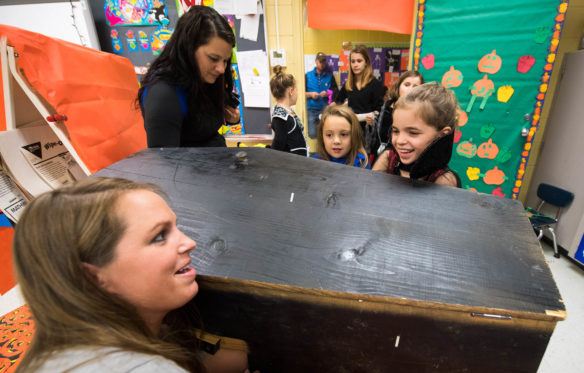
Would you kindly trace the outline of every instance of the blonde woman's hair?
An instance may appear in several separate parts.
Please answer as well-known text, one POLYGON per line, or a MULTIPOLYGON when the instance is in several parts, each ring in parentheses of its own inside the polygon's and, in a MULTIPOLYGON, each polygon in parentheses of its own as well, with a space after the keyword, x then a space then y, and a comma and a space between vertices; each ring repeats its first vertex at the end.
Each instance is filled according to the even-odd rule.
POLYGON ((349 72, 347 81, 345 83, 345 87, 347 91, 352 91, 356 86, 356 78, 350 66, 351 57, 354 53, 358 53, 362 55, 365 61, 365 68, 361 76, 360 82, 362 87, 366 86, 374 77, 368 48, 364 45, 355 45, 351 50, 349 58, 349 72))
MULTIPOLYGON (((200 366, 195 350, 187 349, 173 342, 165 341, 153 334, 131 304, 117 296, 106 292, 88 272, 83 264, 87 263, 101 267, 111 262, 115 255, 115 248, 124 234, 127 224, 116 212, 116 206, 121 196, 132 191, 147 190, 163 196, 161 190, 155 185, 114 178, 89 178, 73 185, 42 194, 28 204, 15 228, 13 243, 13 257, 19 286, 35 320, 35 330, 33 342, 18 367, 18 372, 35 371, 52 352, 80 346, 111 347, 148 354, 163 356, 192 371, 198 370, 200 366)), ((176 318, 172 311, 165 321, 165 325, 174 324, 176 318)))
POLYGON ((334 116, 343 118, 349 122, 350 126, 351 149, 347 155, 346 165, 353 165, 358 154, 361 154, 365 157, 360 166, 365 169, 368 163, 367 154, 363 146, 363 136, 360 124, 357 117, 351 108, 345 105, 332 104, 326 107, 325 107, 321 115, 317 133, 317 153, 319 157, 324 160, 330 161, 330 156, 326 151, 324 143, 324 136, 323 132, 325 123, 328 118, 334 116))
POLYGON ((457 125, 458 119, 458 102, 452 90, 447 89, 435 81, 430 83, 426 83, 416 87, 409 91, 407 95, 399 98, 395 105, 394 111, 407 108, 416 110, 418 117, 422 119, 425 123, 439 130, 449 126, 454 131, 457 125))
POLYGON ((296 82, 294 76, 285 72, 285 68, 279 65, 275 65, 273 69, 274 76, 270 79, 270 88, 271 92, 275 99, 281 99, 285 97, 287 88, 296 87, 296 82))
POLYGON ((394 83, 389 91, 389 96, 391 100, 396 101, 399 99, 399 92, 401 84, 409 77, 418 77, 420 80, 420 85, 424 84, 424 80, 423 75, 418 71, 414 70, 410 70, 401 74, 396 82, 394 83))

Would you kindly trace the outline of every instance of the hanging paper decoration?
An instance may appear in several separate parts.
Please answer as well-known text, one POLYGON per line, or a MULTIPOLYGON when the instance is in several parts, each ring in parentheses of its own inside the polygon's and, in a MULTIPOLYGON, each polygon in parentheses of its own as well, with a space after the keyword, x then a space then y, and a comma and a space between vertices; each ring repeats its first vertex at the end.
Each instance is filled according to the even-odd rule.
POLYGON ((483 181, 485 184, 492 185, 501 185, 505 181, 508 179, 505 175, 503 171, 499 169, 496 165, 494 168, 487 171, 484 175, 480 174, 479 175, 479 176, 483 176, 483 181))
POLYGON ((514 89, 509 85, 505 86, 500 86, 497 92, 497 99, 499 102, 503 102, 505 103, 509 101, 514 92, 514 89))
POLYGON ((491 137, 494 132, 496 128, 495 127, 492 123, 490 123, 482 126, 481 125, 480 132, 480 136, 483 138, 487 139, 491 137))
POLYGON ((123 51, 121 40, 119 39, 119 35, 117 30, 113 29, 115 30, 111 30, 110 35, 110 36, 112 40, 112 44, 113 52, 117 54, 121 54, 123 51))
POLYGON ((499 151, 499 152, 495 160, 499 163, 504 163, 511 159, 512 155, 511 151, 506 147, 502 147, 499 151))
POLYGON ((153 5, 151 9, 149 9, 148 18, 148 22, 152 25, 156 25, 167 26, 170 22, 167 16, 167 11, 166 6, 163 1, 159 0, 154 0, 153 5))
POLYGON ((172 34, 171 30, 161 27, 154 31, 151 37, 151 46, 153 55, 159 55, 170 38, 172 34))
POLYGON ((494 84, 486 75, 481 79, 476 81, 472 87, 471 85, 471 93, 472 97, 466 109, 466 112, 470 112, 475 101, 476 97, 482 97, 483 99, 480 105, 479 109, 483 110, 489 97, 491 96, 494 91, 494 84))
POLYGON ((478 68, 479 72, 493 74, 497 73, 501 69, 502 62, 501 58, 496 54, 496 50, 493 50, 491 53, 487 54, 480 59, 478 64, 478 68))
POLYGON ((138 45, 136 39, 132 30, 128 30, 125 35, 127 39, 126 39, 129 51, 133 52, 137 52, 139 50, 138 45))
POLYGON ((535 63, 535 59, 533 56, 529 55, 523 55, 525 56, 521 56, 518 60, 517 67, 517 71, 520 73, 527 73, 532 67, 535 63))
POLYGON ((449 71, 444 74, 442 78, 441 85, 447 88, 452 88, 457 87, 461 85, 463 81, 463 75, 459 70, 455 70, 453 65, 451 66, 449 71))
POLYGON ((477 167, 468 167, 466 173, 469 180, 474 181, 479 179, 480 169, 477 167))
POLYGON ((498 146, 494 143, 493 143, 491 138, 487 142, 483 143, 478 147, 477 152, 477 156, 481 158, 492 159, 494 159, 497 155, 499 151, 498 146))
POLYGON ((435 63, 435 57, 433 54, 429 54, 422 58, 422 64, 426 70, 429 70, 433 68, 435 63))
POLYGON ((474 157, 477 151, 477 145, 472 143, 472 137, 470 140, 466 140, 462 142, 456 147, 456 151, 459 155, 467 158, 471 158, 474 157))
MULTIPOLYGON (((152 0, 105 0, 104 5, 105 17, 107 22, 110 27, 115 26, 128 26, 151 25, 156 24, 150 19, 150 15, 154 8, 152 0)), ((155 0, 156 7, 161 9, 166 15, 166 7, 162 0, 155 0)))
POLYGON ((150 47, 148 35, 143 31, 140 30, 138 40, 139 38, 139 44, 142 51, 150 51, 151 49, 150 47))

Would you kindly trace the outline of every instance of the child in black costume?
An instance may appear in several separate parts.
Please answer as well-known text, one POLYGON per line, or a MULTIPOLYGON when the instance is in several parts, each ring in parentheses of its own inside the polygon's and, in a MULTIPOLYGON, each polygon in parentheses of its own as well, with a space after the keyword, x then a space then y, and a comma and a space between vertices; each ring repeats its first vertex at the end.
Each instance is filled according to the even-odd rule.
POLYGON ((400 97, 394 108, 391 136, 391 147, 381 155, 372 168, 376 171, 383 171, 412 179, 418 179, 445 185, 460 187, 460 180, 457 174, 448 167, 448 163, 451 157, 455 129, 457 124, 457 114, 458 104, 453 92, 435 83, 428 83, 414 88, 405 96, 400 97))
POLYGON ((272 148, 277 150, 289 152, 305 156, 309 156, 309 151, 304 134, 303 127, 299 117, 291 107, 296 104, 298 92, 296 86, 295 78, 291 74, 285 73, 282 66, 278 65, 273 68, 274 75, 270 81, 270 86, 271 92, 276 100, 276 104, 272 113, 271 126, 275 134, 272 144, 272 148))

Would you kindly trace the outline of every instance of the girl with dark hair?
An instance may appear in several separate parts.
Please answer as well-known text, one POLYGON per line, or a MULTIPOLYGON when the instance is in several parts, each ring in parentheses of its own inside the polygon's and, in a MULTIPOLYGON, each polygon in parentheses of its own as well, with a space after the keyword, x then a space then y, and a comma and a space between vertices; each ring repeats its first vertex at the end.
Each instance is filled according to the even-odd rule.
POLYGON ((225 139, 217 131, 225 123, 238 123, 240 114, 236 104, 234 109, 228 104, 233 87, 231 68, 232 49, 235 45, 235 36, 227 21, 211 7, 201 6, 193 6, 189 11, 179 18, 175 30, 160 56, 153 61, 148 71, 142 80, 138 93, 137 102, 142 112, 149 147, 180 147, 225 146, 225 139))

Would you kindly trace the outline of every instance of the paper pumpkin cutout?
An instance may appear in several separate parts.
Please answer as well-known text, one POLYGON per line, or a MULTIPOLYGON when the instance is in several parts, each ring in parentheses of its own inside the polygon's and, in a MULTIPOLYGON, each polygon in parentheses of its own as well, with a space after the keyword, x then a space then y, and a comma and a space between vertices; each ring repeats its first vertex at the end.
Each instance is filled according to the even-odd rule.
POLYGON ((501 185, 504 181, 508 179, 504 172, 501 170, 496 166, 492 169, 487 171, 483 177, 483 181, 485 184, 492 185, 501 185))
POLYGON ((485 106, 489 96, 494 92, 494 83, 489 79, 487 74, 483 78, 476 81, 473 86, 470 87, 472 97, 466 109, 467 113, 471 111, 475 101, 476 97, 482 97, 483 99, 479 108, 481 110, 483 110, 485 106))
POLYGON ((455 70, 453 65, 451 66, 449 71, 448 71, 443 75, 441 83, 445 88, 452 88, 457 87, 461 85, 463 81, 463 75, 459 70, 455 70))
POLYGON ((435 57, 433 54, 429 54, 422 58, 422 65, 423 65, 425 69, 429 70, 433 68, 435 63, 435 57))
POLYGON ((503 147, 499 149, 499 152, 495 160, 499 163, 502 163, 500 164, 507 162, 512 156, 511 152, 508 147, 503 147))
POLYGON ((499 186, 496 188, 492 190, 491 194, 498 197, 505 197, 506 195, 507 194, 503 193, 503 189, 499 186))
POLYGON ((469 180, 474 181, 479 179, 480 169, 476 167, 468 167, 466 173, 469 180))
POLYGON ((462 135, 462 133, 459 129, 455 129, 455 131, 453 143, 457 143, 459 142, 462 135))
POLYGON ((491 53, 487 54, 480 59, 478 64, 478 68, 479 72, 493 74, 497 73, 501 69, 502 62, 501 58, 496 54, 496 50, 493 50, 491 53))
POLYGON ((496 128, 495 127, 492 123, 491 123, 481 126, 480 131, 480 136, 487 139, 491 137, 494 132, 496 128))
POLYGON ((467 113, 459 108, 458 111, 458 127, 462 127, 466 125, 468 121, 468 117, 467 113))
POLYGON ((517 64, 517 71, 520 73, 526 73, 531 69, 535 62, 535 58, 533 56, 529 55, 524 55, 519 58, 517 64))
POLYGON ((499 102, 503 102, 505 103, 509 101, 514 92, 514 89, 509 85, 505 86, 500 86, 497 92, 497 99, 499 102))
POLYGON ((481 158, 492 159, 494 159, 497 155, 499 151, 498 147, 494 142, 493 144, 492 139, 487 140, 489 141, 483 143, 478 147, 477 152, 477 156, 481 158))
POLYGON ((470 140, 466 140, 462 142, 456 147, 456 151, 459 155, 467 158, 471 158, 474 157, 477 151, 477 145, 472 143, 472 137, 470 140))

